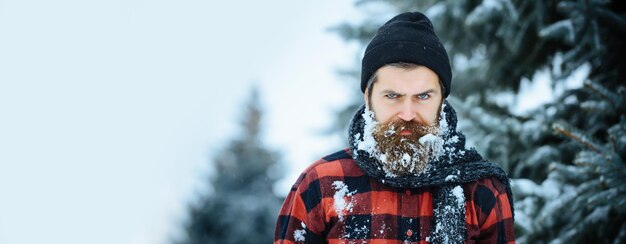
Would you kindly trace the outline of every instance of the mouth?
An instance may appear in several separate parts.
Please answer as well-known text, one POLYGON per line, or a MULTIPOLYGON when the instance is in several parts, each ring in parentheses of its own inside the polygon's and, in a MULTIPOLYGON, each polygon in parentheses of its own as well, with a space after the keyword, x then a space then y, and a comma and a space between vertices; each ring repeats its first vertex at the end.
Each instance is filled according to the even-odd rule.
POLYGON ((412 133, 412 131, 408 129, 404 129, 400 131, 399 134, 403 136, 411 135, 412 133))

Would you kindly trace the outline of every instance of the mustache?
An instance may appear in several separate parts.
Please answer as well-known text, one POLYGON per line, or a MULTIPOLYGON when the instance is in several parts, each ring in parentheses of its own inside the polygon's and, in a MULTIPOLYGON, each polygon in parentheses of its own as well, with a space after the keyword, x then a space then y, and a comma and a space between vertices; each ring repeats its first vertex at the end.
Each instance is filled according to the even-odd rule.
POLYGON ((411 136, 419 138, 427 134, 434 134, 437 130, 438 125, 428 125, 413 121, 395 120, 381 126, 379 133, 386 137, 396 136, 401 134, 399 133, 404 130, 408 130, 412 132, 411 136))

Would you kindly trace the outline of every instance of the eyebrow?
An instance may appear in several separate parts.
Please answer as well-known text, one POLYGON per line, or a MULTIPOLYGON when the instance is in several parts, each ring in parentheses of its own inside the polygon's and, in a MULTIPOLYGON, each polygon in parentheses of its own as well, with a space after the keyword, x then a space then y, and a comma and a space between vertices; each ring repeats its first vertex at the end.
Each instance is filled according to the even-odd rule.
MULTIPOLYGON (((381 94, 383 94, 394 93, 403 96, 407 94, 402 94, 390 89, 386 89, 381 92, 381 94)), ((429 89, 425 91, 415 94, 416 95, 426 94, 430 93, 434 93, 436 92, 435 89, 429 89)))

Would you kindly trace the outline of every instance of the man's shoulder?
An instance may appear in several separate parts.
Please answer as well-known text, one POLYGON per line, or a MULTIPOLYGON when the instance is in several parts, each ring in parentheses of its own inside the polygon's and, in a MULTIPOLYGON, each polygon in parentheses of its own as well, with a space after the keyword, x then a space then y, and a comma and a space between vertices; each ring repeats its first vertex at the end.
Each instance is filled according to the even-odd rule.
POLYGON ((292 190, 302 186, 308 187, 309 184, 317 182, 318 185, 320 180, 324 181, 336 179, 340 179, 347 176, 362 176, 364 173, 352 158, 349 149, 343 149, 323 157, 313 163, 303 170, 293 186, 292 190))
POLYGON ((326 176, 344 176, 347 174, 357 174, 362 173, 360 169, 356 163, 353 159, 348 148, 326 155, 315 162, 305 169, 303 173, 307 174, 314 173, 317 177, 326 176))
MULTIPOLYGON (((513 204, 511 192, 507 187, 508 182, 504 182, 501 180, 508 180, 493 176, 491 177, 483 178, 465 185, 465 193, 466 201, 471 203, 474 209, 474 213, 477 217, 481 230, 498 223, 503 223, 502 221, 506 219, 513 219, 513 204), (494 216, 493 211, 494 211, 498 211, 494 216)), ((512 225, 512 222, 503 222, 506 224, 512 225)), ((506 229, 511 229, 514 227, 510 226, 506 229)))
POLYGON ((352 159, 352 157, 348 148, 344 148, 346 149, 343 149, 325 156, 320 159, 327 162, 335 161, 343 159, 352 159))
POLYGON ((498 177, 491 176, 467 183, 464 186, 465 190, 470 192, 473 197, 480 197, 486 194, 496 196, 496 198, 499 194, 506 193, 506 187, 505 183, 501 181, 498 177))

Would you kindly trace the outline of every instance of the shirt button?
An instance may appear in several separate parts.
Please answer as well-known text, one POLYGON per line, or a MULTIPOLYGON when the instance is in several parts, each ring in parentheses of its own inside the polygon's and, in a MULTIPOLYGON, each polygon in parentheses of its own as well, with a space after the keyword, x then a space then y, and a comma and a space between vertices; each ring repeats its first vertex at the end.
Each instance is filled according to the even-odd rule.
POLYGON ((412 230, 408 229, 410 230, 407 230, 407 233, 406 233, 408 237, 411 237, 413 233, 412 230))
POLYGON ((410 196, 411 195, 411 191, 407 189, 405 193, 406 193, 407 196, 410 196))

